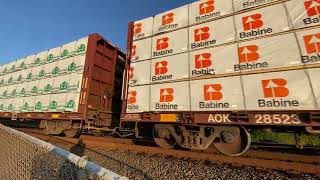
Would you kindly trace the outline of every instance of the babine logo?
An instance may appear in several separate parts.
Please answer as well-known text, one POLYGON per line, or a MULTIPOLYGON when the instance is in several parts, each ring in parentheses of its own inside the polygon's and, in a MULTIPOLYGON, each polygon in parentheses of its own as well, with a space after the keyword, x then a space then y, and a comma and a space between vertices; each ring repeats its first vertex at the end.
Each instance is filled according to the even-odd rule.
POLYGON ((244 31, 252 30, 253 29, 257 29, 263 26, 262 15, 259 13, 255 14, 247 16, 246 16, 242 18, 243 26, 244 31))
POLYGON ((164 38, 157 39, 156 49, 157 51, 167 49, 169 46, 169 38, 167 37, 162 37, 164 38))
POLYGON ((194 30, 194 39, 195 43, 191 43, 191 48, 193 49, 212 45, 216 43, 216 40, 209 40, 211 36, 210 33, 210 28, 208 27, 202 27, 194 30))
POLYGON ((137 95, 137 91, 131 91, 129 92, 128 93, 128 100, 127 109, 130 110, 134 110, 132 111, 136 110, 139 110, 139 105, 135 104, 137 101, 136 97, 137 95))
POLYGON ((245 1, 243 0, 242 5, 243 8, 248 8, 254 6, 260 5, 261 4, 265 4, 265 3, 273 1, 274 0, 247 0, 245 1))
POLYGON ((284 79, 278 78, 280 79, 274 79, 262 80, 262 83, 264 95, 265 98, 273 98, 286 97, 289 95, 289 91, 286 87, 287 81, 284 79))
POLYGON ((234 71, 246 70, 250 70, 264 68, 266 68, 270 65, 266 62, 258 62, 258 61, 260 58, 259 47, 256 45, 249 45, 247 46, 243 46, 238 48, 239 64, 234 65, 234 71))
POLYGON ((312 16, 319 15, 320 13, 320 0, 307 0, 309 1, 305 1, 304 3, 307 13, 307 14, 309 17, 312 16))
POLYGON ((316 53, 320 52, 320 33, 317 34, 307 35, 303 37, 304 39, 304 41, 306 48, 307 53, 310 54, 316 53))
POLYGON ((227 102, 221 102, 221 101, 223 97, 222 89, 222 85, 220 84, 208 84, 203 86, 204 102, 199 102, 199 107, 200 109, 225 108, 229 108, 229 103, 227 102), (220 102, 217 102, 218 101, 220 102))
POLYGON ((282 78, 277 78, 275 79, 269 79, 263 80, 261 81, 264 97, 268 99, 258 99, 258 103, 259 107, 286 107, 299 106, 299 101, 290 99, 291 100, 285 99, 282 98, 288 98, 289 94, 289 90, 286 86, 287 84, 287 80, 282 78))
POLYGON ((196 29, 194 31, 194 41, 197 42, 207 40, 210 38, 209 27, 204 27, 196 29))
POLYGON ((159 62, 156 62, 155 65, 155 75, 159 75, 166 74, 168 71, 167 67, 168 63, 168 61, 163 61, 159 62))
POLYGON ((138 23, 134 24, 134 35, 136 35, 142 32, 142 23, 138 23))
POLYGON ((243 31, 246 31, 244 32, 240 32, 240 38, 245 38, 259 36, 272 33, 273 29, 269 27, 270 28, 258 29, 264 27, 264 23, 262 14, 258 13, 242 17, 243 31))
POLYGON ((239 63, 243 63, 248 62, 257 61, 260 57, 258 50, 258 46, 256 45, 251 45, 247 46, 239 47, 239 51, 238 49, 239 55, 239 63))
POLYGON ((174 95, 173 97, 174 91, 174 89, 172 88, 163 88, 165 89, 160 89, 160 102, 172 102, 174 99, 174 95))
POLYGON ((223 95, 221 92, 222 88, 221 84, 212 84, 208 85, 204 85, 204 100, 206 101, 210 101, 214 100, 217 101, 222 99, 223 95))
POLYGON ((168 73, 168 61, 159 61, 161 62, 156 62, 155 65, 155 76, 152 76, 152 81, 158 81, 167 80, 171 80, 173 77, 174 76, 170 74, 166 74, 168 73))
POLYGON ((132 104, 136 103, 136 98, 137 92, 135 91, 131 91, 127 94, 129 94, 128 99, 128 104, 132 104))
POLYGON ((304 2, 304 4, 308 18, 303 19, 303 22, 305 25, 318 24, 320 23, 320 0, 308 0, 304 2))
POLYGON ((174 13, 169 13, 162 16, 162 26, 163 26, 173 23, 174 19, 174 13))
POLYGON ((196 54, 194 57, 195 68, 196 69, 192 70, 192 76, 198 76, 208 74, 215 74, 215 70, 212 68, 210 68, 212 65, 211 53, 203 53, 201 54, 196 54))
POLYGON ((162 16, 162 25, 158 30, 159 32, 167 30, 175 29, 179 26, 178 25, 177 23, 173 24, 174 22, 174 13, 169 13, 162 16))
POLYGON ((212 65, 211 54, 212 53, 201 53, 203 54, 199 54, 195 55, 195 68, 197 69, 210 67, 212 65))
POLYGON ((129 72, 129 79, 132 79, 134 76, 134 67, 130 67, 129 72))
POLYGON ((165 55, 171 54, 173 53, 173 49, 168 49, 169 47, 169 41, 170 41, 169 37, 163 37, 156 40, 156 52, 153 52, 153 56, 155 57, 165 55))
POLYGON ((174 110, 178 109, 178 104, 172 104, 172 103, 174 99, 174 89, 172 88, 162 88, 164 89, 160 89, 160 103, 156 103, 155 105, 155 109, 158 110, 174 110))
POLYGON ((206 0, 208 1, 199 4, 199 16, 196 16, 196 20, 197 22, 200 21, 206 20, 216 17, 220 16, 220 11, 217 11, 215 12, 214 0, 206 0))
POLYGON ((199 14, 202 15, 203 15, 214 12, 215 9, 214 4, 214 0, 210 0, 206 2, 204 2, 199 4, 199 14))
POLYGON ((311 63, 315 62, 320 61, 320 53, 319 55, 320 49, 320 33, 316 34, 307 35, 303 37, 305 45, 306 51, 308 55, 303 55, 302 58, 302 62, 305 63, 311 63))

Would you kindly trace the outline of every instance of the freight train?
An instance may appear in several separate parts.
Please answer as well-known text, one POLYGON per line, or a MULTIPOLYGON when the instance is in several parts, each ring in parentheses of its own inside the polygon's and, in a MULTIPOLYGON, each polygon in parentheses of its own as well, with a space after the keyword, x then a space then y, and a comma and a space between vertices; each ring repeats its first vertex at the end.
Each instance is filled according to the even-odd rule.
POLYGON ((300 148, 307 147, 320 147, 320 84, 318 80, 320 73, 319 53, 320 49, 320 22, 316 21, 319 17, 320 2, 313 0, 270 0, 266 1, 236 0, 201 0, 145 19, 129 23, 126 53, 98 34, 93 34, 79 40, 0 66, 0 119, 4 122, 18 124, 33 122, 50 134, 64 134, 69 137, 76 137, 82 130, 113 133, 123 137, 152 138, 157 145, 164 148, 182 147, 189 149, 207 149, 213 147, 222 153, 232 156, 240 155, 248 150, 252 142, 295 146, 300 148))

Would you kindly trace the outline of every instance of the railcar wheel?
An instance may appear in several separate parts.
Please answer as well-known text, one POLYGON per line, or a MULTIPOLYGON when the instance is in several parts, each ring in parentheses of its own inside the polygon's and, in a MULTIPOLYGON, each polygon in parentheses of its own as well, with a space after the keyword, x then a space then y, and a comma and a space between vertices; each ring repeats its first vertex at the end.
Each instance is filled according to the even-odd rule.
POLYGON ((219 142, 214 142, 213 144, 216 149, 220 152, 226 155, 233 156, 238 156, 244 153, 249 149, 251 142, 251 137, 247 130, 243 127, 242 126, 240 127, 233 127, 227 128, 224 130, 220 132, 219 142))
POLYGON ((156 125, 154 129, 153 135, 153 139, 154 141, 159 147, 169 149, 173 148, 177 145, 177 141, 175 139, 171 134, 169 129, 165 127, 158 126, 156 125))
POLYGON ((67 130, 64 130, 63 132, 66 137, 73 138, 79 137, 81 133, 82 127, 82 122, 80 123, 74 123, 72 124, 72 128, 67 130))
POLYGON ((63 128, 58 125, 58 122, 54 121, 43 120, 42 123, 44 124, 43 126, 45 134, 55 135, 59 135, 63 132, 63 128))
POLYGON ((78 132, 81 130, 77 129, 71 129, 69 130, 64 130, 63 132, 65 136, 69 138, 73 138, 78 137, 80 133, 78 132))

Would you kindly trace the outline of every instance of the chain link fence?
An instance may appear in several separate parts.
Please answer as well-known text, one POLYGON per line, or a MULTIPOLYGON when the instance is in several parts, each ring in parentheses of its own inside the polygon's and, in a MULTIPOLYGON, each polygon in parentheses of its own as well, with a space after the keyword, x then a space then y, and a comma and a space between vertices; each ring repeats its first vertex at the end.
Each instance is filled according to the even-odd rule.
POLYGON ((111 171, 101 167, 89 161, 87 161, 85 157, 80 157, 48 143, 23 133, 7 127, 0 124, 0 179, 7 180, 24 180, 28 179, 37 180, 83 180, 90 179, 94 180, 98 179, 122 180, 127 179, 111 171))

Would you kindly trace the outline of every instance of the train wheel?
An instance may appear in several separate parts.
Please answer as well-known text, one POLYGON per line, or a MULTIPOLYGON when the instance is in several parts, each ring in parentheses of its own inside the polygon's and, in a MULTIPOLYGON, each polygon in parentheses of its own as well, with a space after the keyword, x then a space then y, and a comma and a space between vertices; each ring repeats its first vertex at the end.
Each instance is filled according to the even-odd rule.
POLYGON ((80 130, 78 129, 72 129, 68 130, 64 130, 63 133, 64 133, 66 137, 73 138, 78 137, 80 133, 80 130))
POLYGON ((58 123, 59 122, 54 121, 50 121, 44 120, 42 122, 44 125, 44 131, 46 134, 55 135, 59 135, 63 132, 63 128, 60 127, 58 123))
POLYGON ((74 122, 73 121, 72 127, 71 129, 65 130, 63 132, 65 136, 71 138, 75 138, 80 136, 82 127, 82 123, 74 122))
POLYGON ((242 154, 248 150, 250 146, 251 142, 251 137, 247 130, 243 127, 242 126, 240 127, 229 127, 225 129, 220 132, 219 142, 214 142, 213 144, 216 149, 220 152, 226 155, 233 156, 238 156, 242 154))
POLYGON ((174 148, 177 144, 177 142, 173 136, 171 135, 170 130, 165 127, 161 126, 159 126, 155 125, 153 136, 154 141, 159 147, 169 149, 174 148))

